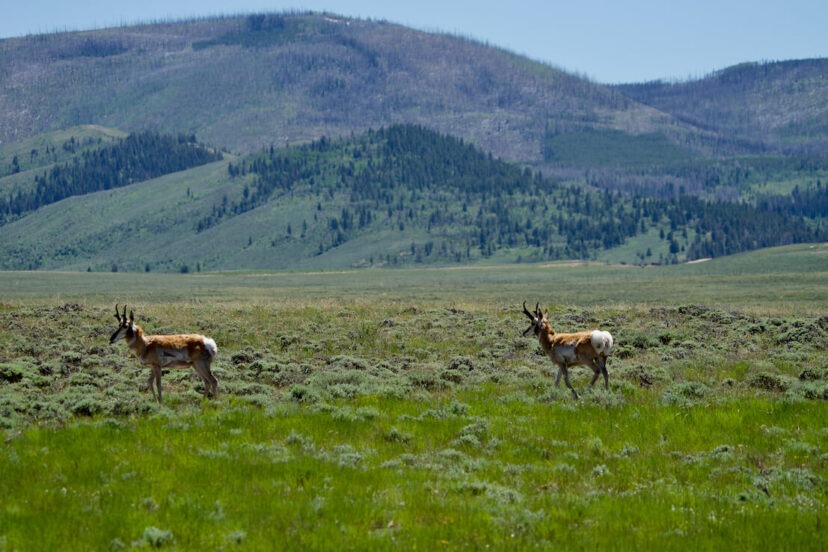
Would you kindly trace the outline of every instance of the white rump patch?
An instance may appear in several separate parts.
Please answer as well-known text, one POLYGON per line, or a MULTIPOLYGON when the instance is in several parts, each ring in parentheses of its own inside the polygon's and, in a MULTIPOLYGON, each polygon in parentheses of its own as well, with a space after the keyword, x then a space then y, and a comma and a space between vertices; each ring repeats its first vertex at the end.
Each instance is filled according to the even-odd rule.
POLYGON ((211 357, 215 357, 217 353, 217 346, 214 340, 208 337, 204 337, 204 345, 208 352, 209 351, 211 357))
POLYGON ((591 335, 591 343, 596 352, 605 356, 609 356, 611 353, 613 348, 614 342, 612 335, 606 331, 594 330, 591 335))

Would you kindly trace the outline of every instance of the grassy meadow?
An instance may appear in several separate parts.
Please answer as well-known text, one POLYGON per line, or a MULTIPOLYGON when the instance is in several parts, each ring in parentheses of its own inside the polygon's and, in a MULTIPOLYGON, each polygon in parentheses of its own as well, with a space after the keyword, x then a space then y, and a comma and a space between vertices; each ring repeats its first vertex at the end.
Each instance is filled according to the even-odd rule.
POLYGON ((773 549, 824 550, 828 467, 828 244, 775 249, 697 264, 652 268, 567 264, 303 273, 172 274, 1 272, 0 285, 0 550, 122 550, 147 547, 186 550, 529 548, 773 549), (220 398, 207 400, 192 368, 163 373, 164 405, 155 404, 146 387, 148 372, 129 356, 124 342, 109 345, 116 302, 135 310, 136 321, 150 333, 200 332, 215 338, 220 350, 213 367, 219 382, 220 398), (574 368, 572 381, 582 400, 554 385, 554 370, 534 339, 520 337, 527 325, 520 303, 548 306, 553 324, 560 332, 600 327, 614 333, 617 348, 609 362, 610 390, 588 389, 591 370, 574 368))

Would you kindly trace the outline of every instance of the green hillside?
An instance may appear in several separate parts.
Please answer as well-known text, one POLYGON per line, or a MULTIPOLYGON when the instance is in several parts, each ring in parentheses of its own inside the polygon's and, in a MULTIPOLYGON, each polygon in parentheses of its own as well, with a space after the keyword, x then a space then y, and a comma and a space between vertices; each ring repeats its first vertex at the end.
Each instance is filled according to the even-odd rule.
MULTIPOLYGON (((60 148, 71 158, 63 163, 55 162, 40 171, 34 167, 26 171, 32 185, 9 186, 8 191, 0 197, 0 220, 11 220, 50 204, 72 197, 126 186, 221 159, 222 155, 197 143, 194 137, 160 135, 156 133, 145 132, 115 139, 105 145, 102 139, 69 137, 60 148)), ((14 155, 12 175, 17 175, 15 160, 14 155)), ((31 150, 31 161, 36 160, 35 150, 31 150)), ((20 180, 15 177, 12 182, 20 180)))
MULTIPOLYGON (((752 203, 715 201, 684 193, 672 198, 647 197, 573 185, 495 158, 463 140, 414 125, 396 125, 340 140, 322 139, 303 146, 265 149, 245 157, 223 159, 150 179, 137 162, 155 159, 159 144, 166 145, 165 158, 175 161, 178 146, 188 155, 201 147, 184 139, 149 135, 131 136, 85 153, 70 164, 90 187, 65 189, 71 197, 45 200, 28 211, 13 213, 0 230, 0 268, 111 271, 190 271, 249 269, 310 269, 594 259, 623 263, 672 263, 706 257, 717 257, 759 248, 828 239, 825 216, 828 187, 819 182, 787 196, 758 195, 752 203), (103 187, 95 183, 113 164, 123 164, 120 184, 103 187), (115 153, 131 152, 124 160, 115 153)), ((216 157, 195 157, 200 164, 216 157)), ((63 175, 54 166, 48 174, 63 175)))
POLYGON ((125 132, 114 129, 91 125, 84 125, 76 127, 65 128, 57 131, 35 135, 21 140, 0 144, 0 178, 13 174, 47 166, 53 163, 64 162, 80 151, 93 148, 118 138, 122 138, 126 136, 125 132))
POLYGON ((571 167, 618 168, 640 169, 650 167, 664 168, 689 162, 699 156, 672 143, 660 134, 652 134, 630 135, 618 130, 604 130, 587 129, 559 134, 548 133, 544 147, 544 157, 547 162, 571 167))
MULTIPOLYGON (((206 143, 240 153, 250 153, 272 144, 280 146, 344 136, 398 123, 418 124, 466 139, 502 158, 525 163, 548 172, 615 164, 598 145, 609 140, 611 150, 635 167, 693 157, 775 153, 813 155, 825 152, 828 88, 824 60, 742 64, 693 82, 653 83, 607 87, 490 45, 456 36, 418 31, 384 21, 349 19, 330 14, 289 12, 241 15, 22 37, 0 41, 0 140, 5 145, 78 125, 101 125, 129 132, 152 131, 168 134, 193 134, 206 143)), ((622 172, 618 177, 638 186, 641 180, 622 172)), ((21 161, 32 148, 23 148, 21 161)))
POLYGON ((0 198, 7 200, 17 192, 34 190, 35 178, 56 165, 68 162, 84 152, 94 150, 116 139, 124 137, 128 134, 120 130, 91 125, 84 125, 36 135, 17 141, 0 143, 0 198))

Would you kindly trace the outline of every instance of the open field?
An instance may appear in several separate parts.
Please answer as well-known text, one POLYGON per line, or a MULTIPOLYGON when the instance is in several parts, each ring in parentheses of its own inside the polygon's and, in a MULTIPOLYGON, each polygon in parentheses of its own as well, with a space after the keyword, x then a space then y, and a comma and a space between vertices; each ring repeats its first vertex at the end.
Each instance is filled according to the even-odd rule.
POLYGON ((321 301, 339 303, 388 301, 389 305, 415 302, 445 306, 459 303, 519 305, 522 300, 537 301, 551 305, 677 305, 693 303, 727 306, 739 309, 818 315, 825 312, 828 301, 828 244, 806 244, 792 247, 774 248, 713 261, 676 266, 656 267, 614 266, 576 263, 529 264, 395 270, 359 270, 316 272, 211 273, 185 275, 157 273, 114 273, 0 272, 1 299, 7 304, 78 302, 103 305, 117 301, 137 304, 169 302, 214 305, 321 301))
POLYGON ((349 271, 332 273, 194 274, 0 273, 0 512, 0 550, 169 548, 174 549, 415 549, 554 546, 563 548, 746 549, 825 549, 828 446, 828 245, 776 249, 692 265, 651 268, 568 265, 519 265, 454 269, 349 271), (216 339, 220 353, 214 365, 221 397, 207 400, 192 369, 164 372, 164 405, 155 404, 146 389, 147 371, 128 355, 124 342, 109 345, 116 301, 135 309, 136 321, 151 333, 202 332, 216 339), (609 362, 610 390, 588 390, 588 369, 571 370, 581 401, 555 385, 551 362, 540 354, 537 341, 519 336, 526 327, 521 301, 549 306, 552 323, 562 332, 601 326, 614 334, 618 346, 609 362))

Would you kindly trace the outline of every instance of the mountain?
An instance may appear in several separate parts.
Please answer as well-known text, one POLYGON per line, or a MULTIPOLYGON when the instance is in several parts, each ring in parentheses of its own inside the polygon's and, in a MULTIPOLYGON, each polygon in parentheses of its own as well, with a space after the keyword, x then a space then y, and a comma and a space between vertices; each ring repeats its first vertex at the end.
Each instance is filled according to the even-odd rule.
POLYGON ((263 14, 31 36, 0 41, 0 140, 17 141, 45 132, 89 123, 130 132, 148 130, 171 134, 194 133, 204 142, 239 153, 249 153, 263 146, 304 143, 322 136, 335 137, 401 122, 426 125, 440 132, 464 137, 501 158, 543 166, 546 134, 589 128, 637 135, 645 132, 698 150, 717 137, 631 99, 611 87, 602 86, 507 51, 457 36, 427 33, 386 22, 348 19, 322 14, 263 14))
POLYGON ((673 83, 656 82, 618 86, 614 88, 630 98, 668 114, 685 123, 754 146, 757 151, 769 151, 796 154, 824 155, 828 148, 828 59, 809 59, 780 62, 746 63, 719 71, 697 81, 673 83))
POLYGON ((169 134, 196 134, 201 141, 238 153, 250 153, 264 146, 303 143, 325 136, 335 137, 398 123, 418 124, 469 140, 499 157, 553 172, 594 164, 605 165, 627 160, 639 165, 657 161, 740 154, 822 152, 828 130, 828 60, 743 64, 692 82, 604 86, 498 48, 458 36, 421 32, 388 22, 353 19, 318 13, 279 13, 210 18, 0 40, 0 140, 6 143, 78 125, 95 124, 128 132, 149 130, 169 134), (583 150, 583 142, 598 142, 601 147, 583 150))
POLYGON ((378 266, 406 264, 588 259, 635 263, 674 262, 826 237, 828 160, 824 149, 828 116, 825 60, 746 64, 691 82, 603 86, 498 48, 461 37, 417 31, 386 22, 347 19, 329 14, 287 13, 212 18, 0 40, 0 238, 0 268, 170 271, 378 266))

